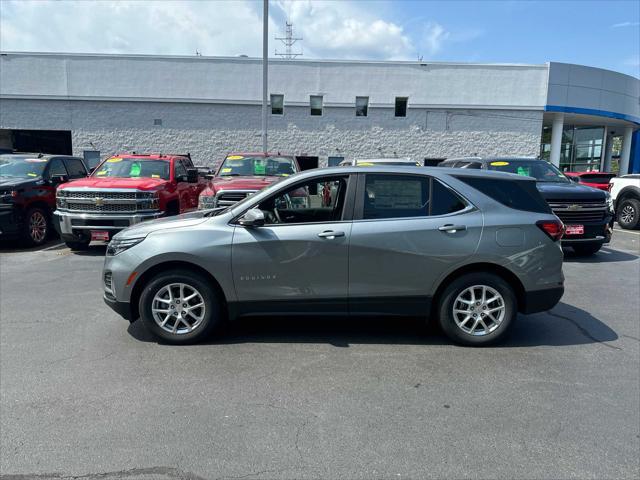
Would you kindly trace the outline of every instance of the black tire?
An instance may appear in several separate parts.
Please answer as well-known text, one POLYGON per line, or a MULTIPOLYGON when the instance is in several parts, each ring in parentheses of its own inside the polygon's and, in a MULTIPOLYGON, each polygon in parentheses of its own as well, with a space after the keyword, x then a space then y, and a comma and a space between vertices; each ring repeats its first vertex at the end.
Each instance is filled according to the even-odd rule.
POLYGON ((50 234, 50 219, 48 214, 44 209, 38 208, 31 208, 26 212, 23 230, 23 237, 28 246, 39 246, 45 244, 50 234))
POLYGON ((587 256, 592 255, 596 253, 601 249, 603 243, 586 243, 588 244, 575 245, 572 247, 575 253, 580 256, 587 256))
POLYGON ((621 201, 617 208, 616 217, 617 221, 621 228, 628 229, 636 229, 640 224, 640 200, 633 198, 626 198, 621 201))
POLYGON ((65 243, 67 247, 74 251, 86 251, 89 247, 89 245, 90 241, 67 241, 65 243))
MULTIPOLYGON (((187 270, 170 270, 153 277, 145 286, 139 299, 139 312, 145 326, 151 333, 166 343, 175 344, 190 344, 199 342, 207 338, 224 323, 223 303, 215 289, 211 286, 210 281, 198 273, 187 270), (166 285, 182 283, 196 290, 203 297, 204 309, 204 315, 202 320, 192 331, 183 333, 174 333, 166 331, 155 321, 152 311, 153 299, 166 285)), ((178 320, 171 316, 166 327, 171 328, 178 320)), ((184 328, 184 324, 180 323, 178 329, 184 328)))
MULTIPOLYGON (((450 339, 459 344, 471 346, 484 346, 494 344, 504 339, 508 333, 517 315, 517 301, 514 291, 504 279, 492 273, 478 273, 466 274, 454 280, 444 291, 440 297, 437 309, 440 326, 444 332, 450 339), (482 321, 486 320, 489 333, 475 336, 465 331, 456 323, 453 310, 455 299, 464 291, 471 286, 487 286, 495 290, 501 295, 504 312, 501 322, 494 324, 498 326, 493 329, 486 317, 482 321)), ((499 304, 493 303, 491 309, 499 304)), ((468 322, 475 322, 471 318, 468 322)))

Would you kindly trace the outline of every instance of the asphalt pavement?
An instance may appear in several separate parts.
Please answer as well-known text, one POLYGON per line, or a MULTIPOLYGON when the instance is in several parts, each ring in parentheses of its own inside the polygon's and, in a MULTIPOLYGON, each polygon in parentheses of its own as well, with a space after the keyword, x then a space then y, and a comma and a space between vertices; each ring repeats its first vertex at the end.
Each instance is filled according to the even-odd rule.
POLYGON ((519 317, 509 341, 497 347, 478 349, 455 346, 417 319, 248 319, 231 326, 223 337, 202 345, 179 347, 157 344, 138 322, 130 325, 103 304, 100 275, 104 246, 96 246, 79 255, 53 242, 48 250, 0 251, 0 472, 5 479, 49 478, 116 479, 360 479, 485 478, 524 479, 594 478, 637 479, 640 473, 640 232, 616 231, 612 244, 588 259, 567 255, 565 260, 566 292, 560 304, 550 312, 519 317))

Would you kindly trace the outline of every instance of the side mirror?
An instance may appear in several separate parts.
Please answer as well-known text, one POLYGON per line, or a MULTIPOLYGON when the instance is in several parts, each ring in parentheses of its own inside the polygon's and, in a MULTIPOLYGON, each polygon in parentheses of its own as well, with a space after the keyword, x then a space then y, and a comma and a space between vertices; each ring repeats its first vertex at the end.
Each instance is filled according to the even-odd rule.
POLYGON ((199 173, 198 169, 194 168, 190 168, 188 169, 187 170, 187 182, 190 183, 198 183, 199 173))
POLYGON ((247 227, 254 227, 263 226, 265 223, 265 219, 264 214, 259 208, 254 208, 247 211, 238 221, 240 225, 247 227))
POLYGON ((67 182, 68 180, 68 176, 66 175, 53 175, 55 176, 51 176, 49 181, 52 186, 56 186, 67 182))
POLYGON ((580 183, 580 181, 579 177, 572 176, 568 176, 569 179, 574 183, 580 183))
POLYGON ((209 173, 204 175, 206 179, 211 180, 215 177, 215 174, 213 173, 209 173))

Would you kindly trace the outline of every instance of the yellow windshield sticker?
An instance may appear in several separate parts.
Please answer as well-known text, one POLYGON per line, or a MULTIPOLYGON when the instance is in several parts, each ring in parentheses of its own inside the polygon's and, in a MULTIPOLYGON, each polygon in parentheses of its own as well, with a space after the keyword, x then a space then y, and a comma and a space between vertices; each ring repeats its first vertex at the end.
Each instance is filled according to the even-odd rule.
POLYGON ((227 157, 227 160, 239 160, 244 158, 244 156, 240 155, 232 155, 227 157))
POLYGON ((357 166, 374 166, 374 164, 370 162, 359 162, 358 161, 357 166))
POLYGON ((151 177, 154 178, 160 178, 160 175, 156 174, 152 174, 151 177))
POLYGON ((505 166, 509 165, 509 162, 501 161, 494 161, 496 162, 491 162, 490 166, 505 166))
POLYGON ((232 168, 222 168, 221 171, 221 173, 228 173, 232 171, 232 168))
POLYGON ((27 173, 28 176, 33 177, 37 177, 38 175, 34 173, 27 173))
POLYGON ((290 175, 285 173, 283 174, 281 174, 281 176, 286 177, 290 175))
POLYGON ((122 158, 116 157, 114 157, 107 160, 108 163, 116 163, 122 161, 122 158))
POLYGON ((105 175, 107 174, 107 170, 101 170, 97 172, 96 175, 100 176, 101 175, 105 175))

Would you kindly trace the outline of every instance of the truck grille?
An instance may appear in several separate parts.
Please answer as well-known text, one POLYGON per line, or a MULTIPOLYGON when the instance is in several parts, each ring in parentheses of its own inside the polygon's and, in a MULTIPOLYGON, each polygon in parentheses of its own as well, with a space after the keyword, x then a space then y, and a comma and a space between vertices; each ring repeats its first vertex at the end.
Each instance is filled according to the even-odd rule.
POLYGON ((216 195, 215 205, 216 207, 232 205, 244 199, 248 196, 252 195, 257 192, 255 190, 247 191, 225 191, 223 190, 216 195))
POLYGON ((557 200, 546 200, 554 213, 566 224, 584 223, 604 221, 607 209, 606 203, 600 200, 579 200, 575 201, 557 200))
POLYGON ((82 191, 67 189, 62 189, 57 192, 57 197, 67 198, 88 199, 92 199, 99 197, 104 199, 125 200, 135 200, 141 198, 145 198, 146 192, 140 192, 132 191, 128 192, 100 191, 82 191))
POLYGON ((132 190, 131 191, 109 190, 88 190, 62 189, 57 191, 57 205, 59 209, 76 213, 134 214, 141 211, 148 211, 157 210, 157 198, 153 192, 148 192, 132 190))
POLYGON ((109 204, 99 205, 87 203, 68 203, 67 209, 68 211, 89 212, 97 212, 120 213, 134 213, 136 210, 136 206, 127 204, 109 204))

